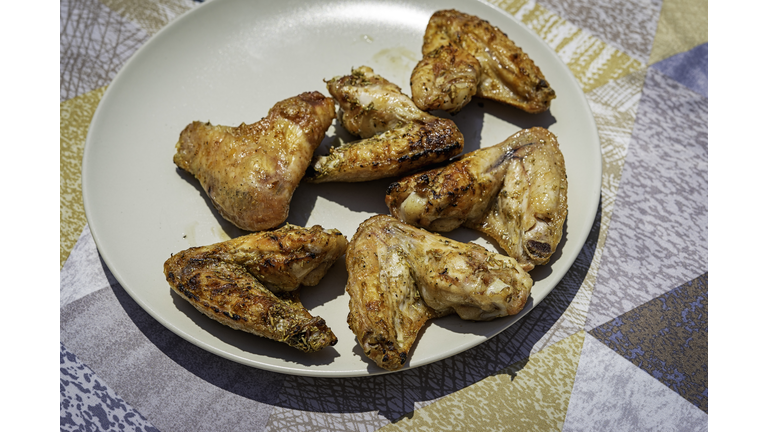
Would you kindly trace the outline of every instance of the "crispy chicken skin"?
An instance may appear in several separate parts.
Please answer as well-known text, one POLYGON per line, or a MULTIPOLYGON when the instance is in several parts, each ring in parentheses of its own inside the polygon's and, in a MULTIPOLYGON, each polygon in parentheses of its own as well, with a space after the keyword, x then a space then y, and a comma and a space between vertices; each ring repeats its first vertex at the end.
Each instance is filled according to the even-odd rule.
POLYGON ((329 154, 315 156, 307 172, 306 180, 313 183, 330 182, 358 182, 402 175, 448 159, 460 153, 463 148, 464 138, 453 121, 433 116, 418 109, 407 95, 403 94, 398 86, 375 74, 370 67, 364 66, 352 70, 350 75, 334 78, 326 82, 329 93, 339 103, 338 120, 348 131, 363 139, 332 148, 329 154))
POLYGON ((425 53, 423 58, 414 69, 411 76, 411 88, 414 101, 418 107, 426 111, 443 110, 452 114, 458 113, 477 93, 478 81, 481 74, 481 66, 479 62, 472 54, 452 43, 446 41, 446 45, 441 45, 434 49, 425 53))
POLYGON ((178 167, 193 174, 199 181, 216 208, 224 218, 246 231, 259 231, 276 227, 287 219, 291 199, 310 162, 315 149, 319 146, 334 118, 335 108, 333 100, 317 92, 309 92, 278 102, 262 120, 252 124, 242 124, 238 127, 214 126, 209 123, 193 122, 181 132, 173 160, 178 167))
POLYGON ((526 54, 498 28, 477 17, 454 10, 443 10, 433 13, 425 32, 422 49, 423 58, 414 69, 411 76, 411 88, 413 100, 420 109, 427 111, 441 109, 453 114, 459 112, 471 99, 474 95, 511 105, 531 113, 539 113, 548 110, 555 93, 540 70, 526 54))
POLYGON ((349 275, 346 290, 350 297, 348 323, 366 355, 384 369, 397 370, 405 364, 410 350, 420 330, 429 319, 455 313, 466 320, 487 320, 519 313, 526 303, 532 284, 531 278, 513 258, 491 252, 475 244, 458 242, 401 222, 388 215, 377 215, 362 223, 348 245, 346 264, 349 275))
POLYGON ((567 215, 567 180, 564 160, 555 136, 544 128, 536 127, 518 132, 499 144, 468 153, 446 166, 414 174, 389 185, 385 201, 392 215, 404 222, 434 231, 447 232, 463 225, 488 234, 512 257, 516 259, 526 271, 547 263, 561 240, 563 225, 567 215))
POLYGON ((286 225, 279 229, 254 233, 208 246, 190 248, 173 255, 164 264, 166 279, 174 291, 205 315, 227 326, 281 342, 306 352, 313 352, 336 343, 337 338, 322 318, 312 316, 301 304, 296 290, 300 285, 315 286, 346 249, 347 240, 337 229, 325 230, 319 226, 308 228, 286 225))

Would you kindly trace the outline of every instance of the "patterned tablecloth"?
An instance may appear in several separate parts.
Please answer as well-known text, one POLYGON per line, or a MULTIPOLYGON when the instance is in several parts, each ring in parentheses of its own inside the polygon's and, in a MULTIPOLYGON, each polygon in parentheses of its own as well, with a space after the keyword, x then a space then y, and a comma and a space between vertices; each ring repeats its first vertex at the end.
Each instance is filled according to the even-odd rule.
POLYGON ((533 30, 559 54, 581 84, 597 121, 603 156, 602 200, 591 234, 572 268, 552 293, 525 318, 491 340, 464 353, 430 365, 398 373, 365 378, 325 379, 283 375, 244 366, 203 351, 164 328, 133 301, 102 262, 87 225, 82 202, 80 176, 85 139, 93 113, 116 73, 139 47, 176 17, 200 5, 190 0, 62 0, 60 5, 61 251, 60 350, 61 371, 60 430, 220 431, 225 430, 610 430, 707 430, 708 422, 708 9, 707 0, 496 0, 490 1, 533 30))

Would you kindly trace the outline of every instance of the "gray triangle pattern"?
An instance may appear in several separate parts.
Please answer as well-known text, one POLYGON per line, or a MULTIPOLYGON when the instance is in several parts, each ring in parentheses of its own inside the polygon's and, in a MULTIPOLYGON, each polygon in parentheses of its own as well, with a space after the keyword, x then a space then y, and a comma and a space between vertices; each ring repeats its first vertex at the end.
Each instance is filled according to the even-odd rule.
POLYGON ((699 432, 708 430, 708 415, 688 402, 673 391, 590 335, 586 334, 573 389, 564 425, 563 432, 603 431, 620 432, 652 431, 699 432))
POLYGON ((648 69, 642 98, 638 110, 635 131, 630 144, 616 201, 616 210, 612 218, 586 324, 587 331, 630 310, 707 271, 708 231, 708 170, 706 162, 708 150, 708 100, 654 69, 648 69))
POLYGON ((542 5, 608 44, 626 53, 644 64, 648 63, 653 44, 663 0, 624 0, 620 2, 613 0, 536 0, 542 5))
POLYGON ((500 334, 474 348, 441 361, 410 370, 377 376, 341 379, 324 379, 308 377, 286 376, 280 396, 280 400, 271 415, 267 430, 278 431, 289 425, 301 425, 308 430, 325 430, 336 431, 377 429, 443 397, 475 383, 481 379, 560 341, 580 331, 581 327, 574 324, 564 315, 586 276, 595 251, 600 224, 598 216, 587 240, 574 264, 557 287, 535 308, 519 322, 500 334))
POLYGON ((136 50, 148 40, 148 34, 133 23, 96 0, 61 0, 60 5, 60 100, 64 101, 106 85, 110 83, 119 70, 136 50))
MULTIPOLYGON (((168 432, 239 430, 263 430, 281 389, 285 376, 232 362, 194 346, 164 327, 136 304, 119 284, 89 294, 64 306, 60 311, 60 340, 70 350, 77 353, 81 362, 86 365, 105 382, 109 383, 114 394, 131 405, 161 431, 168 432)), ((82 386, 83 379, 75 379, 75 386, 82 386)))
MULTIPOLYGON (((624 171, 616 172, 616 213, 611 217, 614 196, 603 197, 603 210, 610 221, 604 250, 598 241, 596 229, 568 277, 561 283, 563 292, 548 299, 519 324, 480 347, 415 372, 353 380, 322 380, 278 375, 235 364, 198 349, 159 325, 133 302, 107 270, 104 274, 93 264, 100 260, 87 226, 61 273, 62 284, 76 289, 61 296, 61 340, 77 352, 116 389, 101 387, 99 377, 62 345, 62 383, 66 373, 73 375, 71 399, 82 397, 84 381, 112 393, 95 406, 110 406, 126 417, 119 426, 137 426, 137 430, 156 430, 146 418, 140 426, 121 394, 165 431, 247 429, 374 430, 477 380, 495 370, 526 357, 579 330, 585 318, 587 331, 630 310, 707 271, 707 165, 690 161, 707 161, 707 100, 656 70, 647 70, 643 96, 638 107, 636 132, 629 142, 624 171), (593 257, 600 264, 593 289, 575 314, 571 308, 593 257), (135 382, 136 373, 124 371, 137 368, 147 371, 143 380, 135 382), (97 345, 112 340, 129 349, 97 345), (151 398, 155 403, 147 403, 147 390, 164 395, 151 398), (665 238, 687 239, 672 245, 665 238), (668 99, 683 100, 672 105, 668 99)), ((564 430, 707 430, 707 415, 683 398, 587 333, 564 430)), ((61 0, 61 101, 66 100, 108 84, 131 55, 148 39, 149 25, 142 30, 127 13, 120 14, 96 0, 61 0)), ((541 0, 537 1, 607 43, 645 63, 650 53, 662 0, 627 0, 626 15, 609 0, 541 0)), ((624 153, 617 152, 618 165, 623 165, 624 153)), ((627 143, 622 141, 616 150, 625 150, 627 143)), ((89 411, 81 406, 76 412, 82 415, 89 411)), ((102 421, 98 413, 88 421, 102 421)))
POLYGON ((160 432, 144 416, 123 400, 87 366, 78 360, 76 355, 69 351, 64 345, 60 343, 60 428, 62 432, 90 430, 116 430, 129 427, 136 431, 151 432, 160 432))
POLYGON ((101 259, 91 233, 87 223, 71 252, 60 273, 60 308, 89 294, 118 283, 110 272, 105 271, 101 263, 101 259))

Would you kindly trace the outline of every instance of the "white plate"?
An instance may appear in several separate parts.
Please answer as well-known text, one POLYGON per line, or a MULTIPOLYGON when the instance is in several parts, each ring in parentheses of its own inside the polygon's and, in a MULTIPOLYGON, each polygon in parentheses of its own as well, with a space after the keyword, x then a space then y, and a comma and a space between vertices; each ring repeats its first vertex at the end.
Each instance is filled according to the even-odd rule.
MULTIPOLYGON (((323 79, 349 73, 352 68, 366 64, 410 93, 409 75, 419 58, 422 36, 431 13, 439 9, 453 8, 478 16, 499 27, 531 56, 558 94, 548 114, 534 115, 477 98, 454 118, 465 137, 467 151, 496 144, 522 128, 538 125, 547 127, 559 137, 569 177, 569 213, 563 242, 553 264, 533 270, 534 285, 526 313, 554 288, 577 257, 593 223, 600 195, 601 163, 599 140, 594 120, 579 85, 565 65, 543 41, 503 11, 478 1, 346 1, 308 2, 295 1, 211 0, 177 19, 148 41, 126 64, 108 88, 94 116, 87 139, 83 164, 83 194, 87 218, 101 256, 121 285, 150 315, 176 334, 206 350, 239 363, 287 374, 332 377, 364 376, 385 373, 364 356, 347 324, 346 268, 340 259, 318 287, 302 289, 302 300, 314 315, 322 316, 337 335, 339 344, 309 356, 282 344, 230 329, 203 316, 173 293, 163 277, 163 262, 172 254, 192 246, 212 244, 244 233, 218 216, 196 181, 171 162, 180 131, 194 119, 232 126, 257 121, 278 101, 314 89, 328 95, 323 79)), ((340 229, 350 240, 360 222, 375 214, 388 212, 383 200, 388 180, 367 183, 300 185, 294 196, 288 222, 305 226, 317 225, 340 229)), ((478 345, 515 323, 524 314, 484 323, 465 322, 450 316, 431 322, 413 348, 405 370, 439 360, 478 345)), ((449 234, 454 238, 494 247, 472 231, 462 230, 449 234)), ((348 136, 334 122, 322 147, 348 136)))

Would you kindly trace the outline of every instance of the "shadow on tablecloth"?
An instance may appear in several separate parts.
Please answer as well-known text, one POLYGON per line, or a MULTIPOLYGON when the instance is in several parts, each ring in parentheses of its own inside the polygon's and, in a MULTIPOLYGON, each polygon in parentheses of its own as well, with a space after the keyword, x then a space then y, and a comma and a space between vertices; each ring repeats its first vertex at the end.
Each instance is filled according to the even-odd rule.
MULTIPOLYGON (((600 206, 589 235, 574 264, 551 293, 522 319, 503 332, 480 345, 457 355, 425 366, 396 373, 367 377, 343 378, 320 378, 292 376, 259 370, 222 358, 197 347, 169 331, 147 313, 118 284, 112 285, 112 291, 127 314, 140 331, 159 349, 176 363, 191 373, 214 386, 254 401, 294 410, 329 413, 377 412, 391 421, 401 418, 424 405, 475 383, 517 362, 524 362, 532 354, 583 329, 562 324, 560 319, 580 289, 594 257, 600 228, 602 206, 600 206)), ((110 272, 102 261, 106 273, 110 272)))

